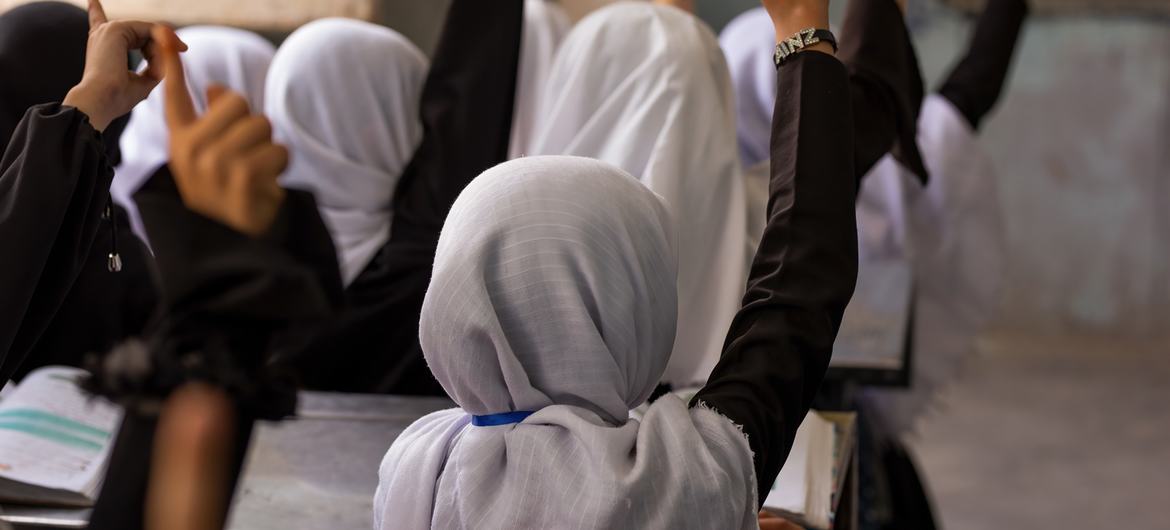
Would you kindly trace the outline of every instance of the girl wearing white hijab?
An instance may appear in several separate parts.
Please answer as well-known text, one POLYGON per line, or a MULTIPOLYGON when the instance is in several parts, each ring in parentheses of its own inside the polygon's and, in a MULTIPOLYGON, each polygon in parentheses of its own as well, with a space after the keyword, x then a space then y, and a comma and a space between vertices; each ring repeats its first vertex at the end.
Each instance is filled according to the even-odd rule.
POLYGON ((423 137, 417 110, 428 66, 424 54, 406 38, 390 29, 370 23, 345 19, 323 19, 306 24, 288 37, 274 57, 267 80, 265 110, 272 122, 277 140, 288 146, 292 155, 290 167, 282 177, 282 185, 312 191, 337 248, 343 283, 349 286, 389 239, 393 214, 393 198, 397 183, 423 137))
MULTIPOLYGON (((909 391, 872 392, 885 426, 895 433, 907 431, 928 403, 928 397, 953 377, 960 360, 974 348, 974 339, 985 326, 997 304, 1002 271, 1003 242, 994 169, 978 142, 975 129, 999 97, 1027 8, 1023 0, 992 0, 981 16, 969 52, 936 94, 927 97, 921 107, 916 140, 932 178, 924 189, 914 174, 888 155, 863 177, 857 204, 861 261, 908 260, 915 269, 916 292, 913 381, 909 391)), ((758 163, 768 137, 757 126, 771 117, 772 96, 777 88, 775 76, 762 75, 760 65, 770 64, 774 31, 766 11, 750 10, 729 24, 720 37, 737 87, 741 155, 746 163, 758 163)), ((750 198, 752 211, 763 210, 765 198, 757 195, 750 198)), ((756 233, 764 227, 756 223, 749 232, 756 233)))
MULTIPOLYGON (((206 108, 206 89, 212 85, 220 85, 243 95, 253 109, 263 109, 264 80, 275 50, 271 43, 256 34, 236 28, 207 26, 192 26, 176 31, 181 39, 189 44, 189 51, 183 54, 182 59, 189 88, 198 111, 203 112, 206 108)), ((132 230, 145 241, 146 233, 132 196, 156 170, 167 162, 169 137, 165 122, 162 87, 157 87, 147 99, 135 107, 121 140, 122 162, 116 169, 111 191, 114 200, 128 212, 132 230)))
POLYGON ((453 0, 429 69, 419 51, 389 29, 355 21, 329 20, 315 22, 293 34, 278 53, 269 77, 267 104, 277 138, 287 141, 293 158, 283 183, 313 191, 334 239, 345 278, 345 309, 336 318, 278 355, 277 363, 290 366, 304 387, 316 390, 414 395, 445 395, 429 372, 419 346, 418 319, 434 261, 435 249, 447 211, 465 185, 485 170, 507 160, 525 9, 525 0, 453 0))
POLYGON ((675 242, 681 239, 666 203, 624 171, 600 161, 563 156, 518 159, 483 173, 457 198, 443 229, 420 321, 420 340, 433 373, 460 408, 431 414, 406 428, 382 461, 375 503, 375 528, 758 528, 758 500, 770 489, 826 369, 836 331, 856 280, 856 235, 850 109, 845 68, 825 52, 797 53, 780 67, 784 85, 776 111, 785 118, 775 134, 769 224, 755 260, 743 305, 727 331, 723 355, 706 385, 689 405, 670 393, 651 404, 639 420, 628 411, 645 403, 666 369, 678 325, 675 242))
POLYGON ((740 304, 751 254, 746 238, 745 184, 736 154, 733 102, 727 67, 714 35, 701 21, 679 9, 645 3, 622 2, 598 10, 577 24, 563 43, 546 86, 538 133, 529 154, 542 155, 563 154, 595 158, 623 168, 664 199, 675 223, 674 230, 679 236, 679 320, 673 354, 663 380, 677 386, 703 383, 716 363, 728 325, 740 304))

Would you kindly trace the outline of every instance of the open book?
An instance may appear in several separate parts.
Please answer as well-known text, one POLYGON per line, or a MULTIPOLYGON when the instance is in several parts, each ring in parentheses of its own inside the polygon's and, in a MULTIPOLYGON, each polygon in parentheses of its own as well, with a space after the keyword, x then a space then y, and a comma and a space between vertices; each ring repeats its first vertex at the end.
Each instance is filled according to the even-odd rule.
POLYGON ((7 390, 0 402, 0 502, 44 506, 91 506, 98 492, 121 415, 121 409, 106 401, 89 396, 79 388, 77 381, 87 373, 76 368, 48 367, 31 372, 14 390, 7 390))
POLYGON ((799 429, 787 460, 764 503, 764 509, 805 527, 826 530, 833 528, 834 518, 844 491, 845 479, 849 472, 855 450, 855 433, 856 416, 852 413, 827 413, 814 411, 808 414, 799 429))

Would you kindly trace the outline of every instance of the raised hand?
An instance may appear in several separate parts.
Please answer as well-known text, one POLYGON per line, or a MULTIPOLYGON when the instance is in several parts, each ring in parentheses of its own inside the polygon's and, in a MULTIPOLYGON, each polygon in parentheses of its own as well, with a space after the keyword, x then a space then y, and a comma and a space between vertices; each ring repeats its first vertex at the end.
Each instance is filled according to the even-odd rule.
POLYGON ((166 78, 164 87, 165 111, 170 137, 170 167, 185 205, 191 210, 253 237, 263 235, 269 229, 284 199, 284 191, 277 183, 277 178, 288 164, 288 151, 273 143, 270 123, 263 115, 252 114, 244 97, 220 87, 211 87, 207 93, 209 105, 205 116, 198 116, 188 90, 179 54, 180 41, 171 28, 155 27, 152 36, 159 45, 160 63, 166 78))
MULTIPOLYGON (((829 29, 829 0, 762 0, 763 5, 770 16, 776 29, 776 36, 779 42, 788 38, 800 31, 809 28, 829 29)), ((833 50, 830 44, 822 42, 806 48, 832 54, 833 50)))
MULTIPOLYGON (((99 0, 89 0, 88 8, 90 25, 84 72, 81 82, 69 92, 63 103, 81 110, 89 117, 91 125, 100 132, 113 120, 127 113, 147 96, 161 80, 164 73, 155 60, 158 49, 151 39, 151 31, 156 24, 140 21, 109 21, 99 0), (128 70, 127 57, 130 50, 140 50, 148 63, 147 69, 140 74, 128 70)), ((178 48, 186 51, 186 45, 179 41, 178 48)))
POLYGON ((661 5, 666 5, 678 8, 693 14, 695 11, 695 0, 653 0, 653 3, 661 5))

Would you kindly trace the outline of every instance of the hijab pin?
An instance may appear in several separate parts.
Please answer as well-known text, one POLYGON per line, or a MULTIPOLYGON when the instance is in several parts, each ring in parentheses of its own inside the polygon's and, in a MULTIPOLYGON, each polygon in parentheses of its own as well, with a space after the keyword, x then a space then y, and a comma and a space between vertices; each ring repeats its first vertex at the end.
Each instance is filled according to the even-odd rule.
POLYGON ((120 272, 122 269, 122 261, 119 253, 113 252, 108 255, 107 263, 107 267, 110 272, 120 272))

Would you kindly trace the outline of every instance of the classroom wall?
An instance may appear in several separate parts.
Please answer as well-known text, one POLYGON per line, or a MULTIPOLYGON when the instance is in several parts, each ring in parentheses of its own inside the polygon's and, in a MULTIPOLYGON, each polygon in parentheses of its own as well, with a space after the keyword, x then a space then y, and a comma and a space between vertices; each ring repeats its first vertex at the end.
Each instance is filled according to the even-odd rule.
MULTIPOLYGON (((1008 285, 1001 325, 1009 329, 1059 333, 1075 332, 1122 336, 1168 336, 1170 327, 1170 22, 1161 18, 1064 16, 1034 18, 1026 29, 1018 60, 1002 103, 986 125, 982 137, 996 164, 1008 242, 1008 285)), ((912 21, 917 48, 928 80, 939 80, 967 42, 969 21, 946 8, 919 10, 912 21)))

